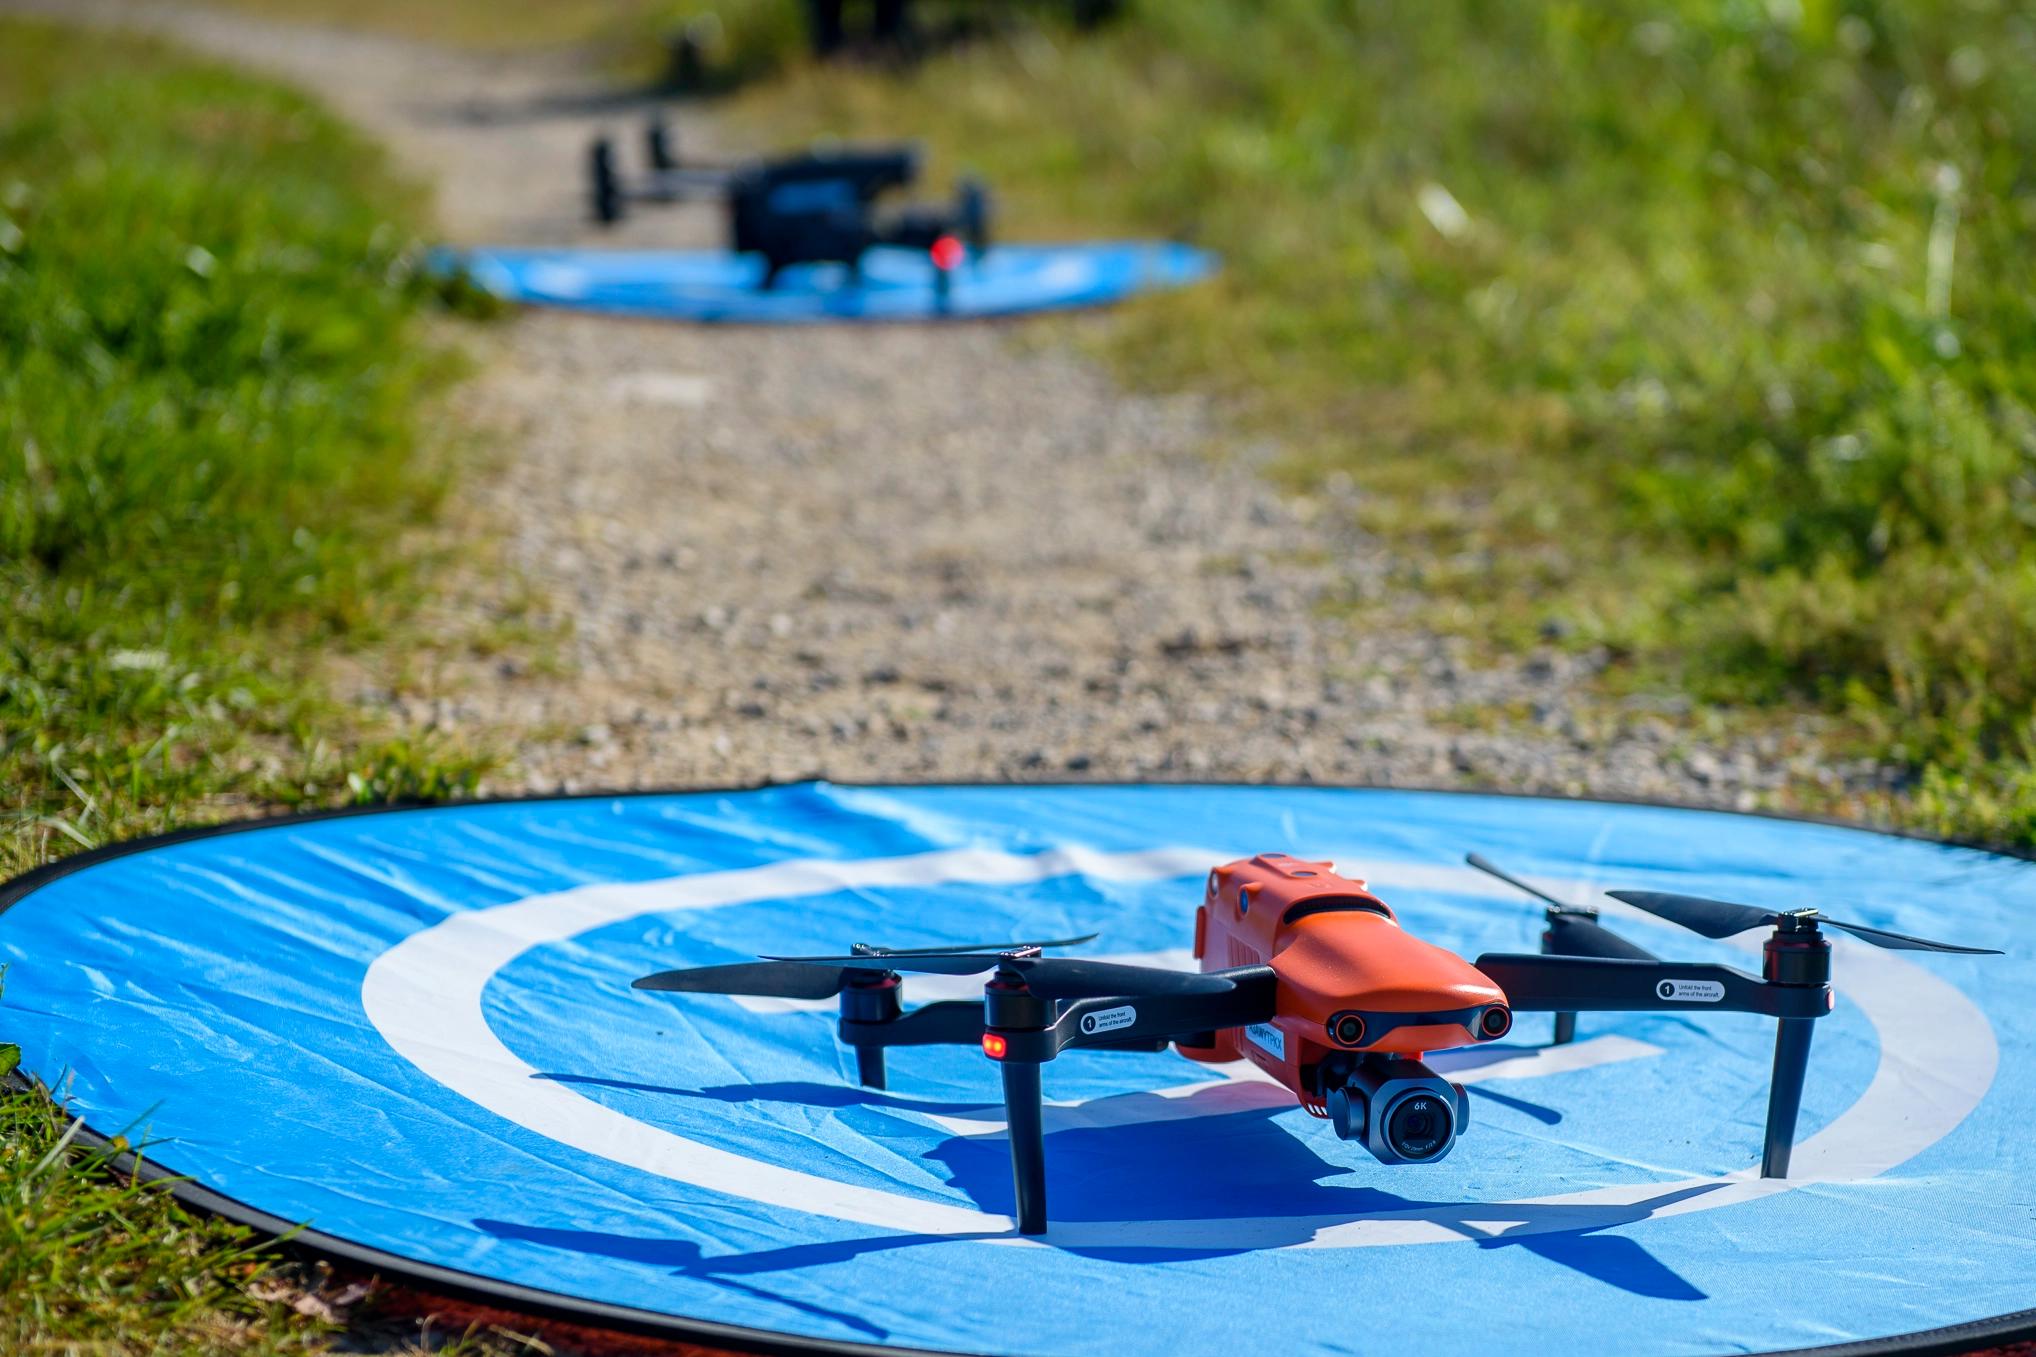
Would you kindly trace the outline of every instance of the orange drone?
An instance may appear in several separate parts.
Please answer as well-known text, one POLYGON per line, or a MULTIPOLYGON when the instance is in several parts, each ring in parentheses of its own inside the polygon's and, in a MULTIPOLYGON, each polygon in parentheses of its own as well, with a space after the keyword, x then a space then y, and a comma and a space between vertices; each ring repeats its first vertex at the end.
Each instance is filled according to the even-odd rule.
POLYGON ((1469 1122, 1465 1093, 1421 1062, 1427 1053, 1505 1037, 1517 1011, 1555 1012, 1557 1043, 1570 1040, 1580 1011, 1753 1012, 1778 1019, 1762 1171, 1771 1178, 1787 1173, 1814 1022, 1832 1007, 1830 926, 1890 949, 1984 953, 1831 919, 1811 909, 1777 912, 1690 896, 1618 890, 1613 897, 1713 939, 1772 925, 1760 977, 1724 965, 1665 962, 1605 929, 1594 910, 1567 905, 1472 854, 1469 862, 1537 897, 1547 905, 1541 954, 1484 954, 1473 963, 1407 932, 1384 901, 1328 863, 1266 853, 1212 870, 1194 924, 1199 973, 1043 954, 1093 938, 893 950, 858 944, 845 956, 788 957, 664 972, 634 981, 638 989, 841 1000, 840 1040, 856 1052, 861 1083, 883 1088, 885 1047, 977 1043, 1002 1071, 1020 1232, 1042 1234, 1047 1224, 1040 1068, 1070 1046, 1179 1052, 1201 1061, 1250 1060, 1280 1081, 1305 1106, 1388 1165, 1442 1160, 1469 1122), (901 976, 911 973, 988 974, 982 1001, 940 1001, 904 1010, 901 976))

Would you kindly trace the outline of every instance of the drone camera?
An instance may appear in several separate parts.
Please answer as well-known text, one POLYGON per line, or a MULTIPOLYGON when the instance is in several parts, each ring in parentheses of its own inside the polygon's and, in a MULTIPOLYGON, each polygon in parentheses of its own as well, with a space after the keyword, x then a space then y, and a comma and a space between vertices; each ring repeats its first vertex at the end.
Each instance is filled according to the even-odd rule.
POLYGON ((1366 1026, 1362 1017, 1354 1013, 1342 1013, 1333 1018, 1330 1024, 1330 1034, 1337 1043, 1344 1046, 1353 1047, 1360 1045, 1364 1038, 1366 1026))
POLYGON ((1494 1005, 1485 1009, 1478 1019, 1478 1035, 1485 1040, 1495 1040, 1506 1035, 1510 1031, 1512 1024, 1512 1016, 1510 1010, 1500 1005, 1494 1005))
POLYGON ((1468 1101, 1462 1088, 1439 1077, 1420 1061, 1391 1057, 1363 1059, 1353 1067, 1345 1082, 1330 1090, 1325 1100, 1332 1125, 1341 1139, 1357 1141, 1384 1164, 1433 1163, 1445 1158, 1468 1123, 1468 1101))

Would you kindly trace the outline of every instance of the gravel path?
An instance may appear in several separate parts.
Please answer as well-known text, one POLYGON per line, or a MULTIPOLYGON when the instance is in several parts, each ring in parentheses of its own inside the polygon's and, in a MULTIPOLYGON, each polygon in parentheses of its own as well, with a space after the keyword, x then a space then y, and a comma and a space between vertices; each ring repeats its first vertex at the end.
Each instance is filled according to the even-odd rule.
MULTIPOLYGON (((1461 645, 1411 626, 1368 631, 1324 612, 1330 597, 1389 597, 1384 549, 1349 528, 1353 488, 1305 502, 1275 496, 1253 470, 1271 450, 1216 461, 1221 416, 1197 398, 1128 395, 1037 326, 706 328, 529 312, 484 339, 489 358, 461 402, 499 445, 499 466, 473 492, 507 563, 570 622, 563 673, 516 658, 452 663, 421 694, 362 691, 419 725, 452 726, 514 748, 517 762, 491 789, 734 783, 770 778, 1214 778, 1475 784, 1748 804, 1793 777, 1864 782, 1872 769, 1832 771, 1774 735, 1697 748, 1657 709, 1573 701, 1594 662, 1548 650, 1490 670, 1468 665, 1461 645), (1533 717, 1496 732, 1468 729, 1464 712, 1501 707, 1533 717)), ((59 9, 138 21, 318 90, 438 185, 440 217, 455 239, 529 242, 584 240, 579 175, 586 138, 599 126, 634 134, 641 117, 559 59, 493 58, 157 5, 72 4, 59 9)), ((719 237, 710 209, 639 213, 614 242, 699 244, 719 237)), ((470 591, 501 604, 511 586, 477 575, 470 591)), ((696 116, 681 131, 696 146, 714 135, 696 116)), ((1394 615, 1419 617, 1419 600, 1401 597, 1394 615)))

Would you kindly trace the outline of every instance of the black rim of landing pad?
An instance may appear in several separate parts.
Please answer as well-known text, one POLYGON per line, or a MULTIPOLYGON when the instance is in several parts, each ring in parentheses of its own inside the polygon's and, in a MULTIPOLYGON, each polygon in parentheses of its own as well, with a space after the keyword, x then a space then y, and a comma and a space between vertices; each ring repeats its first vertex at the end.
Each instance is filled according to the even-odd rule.
MULTIPOLYGON (((134 1150, 113 1159, 115 1170, 165 1187, 179 1204, 255 1230, 293 1252, 350 1263, 456 1299, 514 1309, 534 1316, 764 1354, 853 1354, 863 1357, 968 1357, 960 1352, 811 1338, 610 1304, 515 1284, 412 1259, 299 1225, 221 1194, 134 1150)), ((319 821, 464 806, 732 794, 801 785, 764 781, 746 784, 530 794, 451 801, 408 801, 283 814, 194 826, 112 843, 49 862, 0 884, 0 915, 50 882, 105 861, 186 841, 319 821)), ((863 788, 1008 787, 1195 786, 1422 792, 1691 810, 1822 825, 2036 861, 2036 853, 1826 816, 1763 810, 1742 811, 1665 799, 1610 796, 1581 797, 1491 789, 1367 783, 1199 783, 1156 778, 1137 783, 939 779, 921 782, 900 780, 838 784, 863 788)), ((1880 1353, 1934 1357, 2036 1338, 2036 1307, 1985 1319, 1874 1339, 1771 1352, 1768 1357, 1877 1357, 1880 1353)), ((11 1088, 53 1098, 51 1091, 17 1069, 5 1081, 11 1088)), ((106 1134, 81 1123, 76 1138, 99 1149, 112 1144, 106 1134)))

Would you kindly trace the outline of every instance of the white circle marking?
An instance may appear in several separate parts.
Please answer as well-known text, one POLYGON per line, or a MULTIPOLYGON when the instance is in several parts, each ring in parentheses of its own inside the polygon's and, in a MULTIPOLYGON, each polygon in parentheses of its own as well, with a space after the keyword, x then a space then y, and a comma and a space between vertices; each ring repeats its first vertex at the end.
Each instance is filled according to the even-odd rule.
MULTIPOLYGON (((1350 1247, 1446 1242, 1603 1227, 1753 1200, 1805 1184, 1857 1182, 1886 1172, 1941 1140, 1978 1105, 1994 1077, 1999 1051, 1988 1020, 1960 990, 1896 954, 1840 941, 1845 992, 1877 1030, 1881 1060, 1867 1089, 1851 1107, 1795 1148, 1789 1180, 1761 1179, 1755 1166, 1720 1176, 1620 1185, 1508 1202, 1310 1217, 1065 1223, 1034 1242, 1012 1234, 1010 1219, 963 1205, 920 1200, 750 1159, 641 1122, 537 1076, 489 1028, 481 1001, 490 978, 526 951, 638 916, 838 892, 954 883, 1019 884, 1076 874, 1114 882, 1196 878, 1231 853, 1178 847, 1126 854, 1067 848, 1026 855, 970 848, 852 861, 806 860, 638 883, 585 886, 453 915, 394 944, 370 964, 361 995, 368 1017, 393 1050, 431 1079, 493 1113, 561 1144, 653 1175, 770 1205, 910 1233, 1077 1247, 1247 1249, 1350 1247)), ((1375 885, 1511 898, 1509 889, 1468 868, 1415 863, 1367 863, 1375 885)), ((1563 894, 1578 894, 1583 883, 1564 883, 1563 894)))

